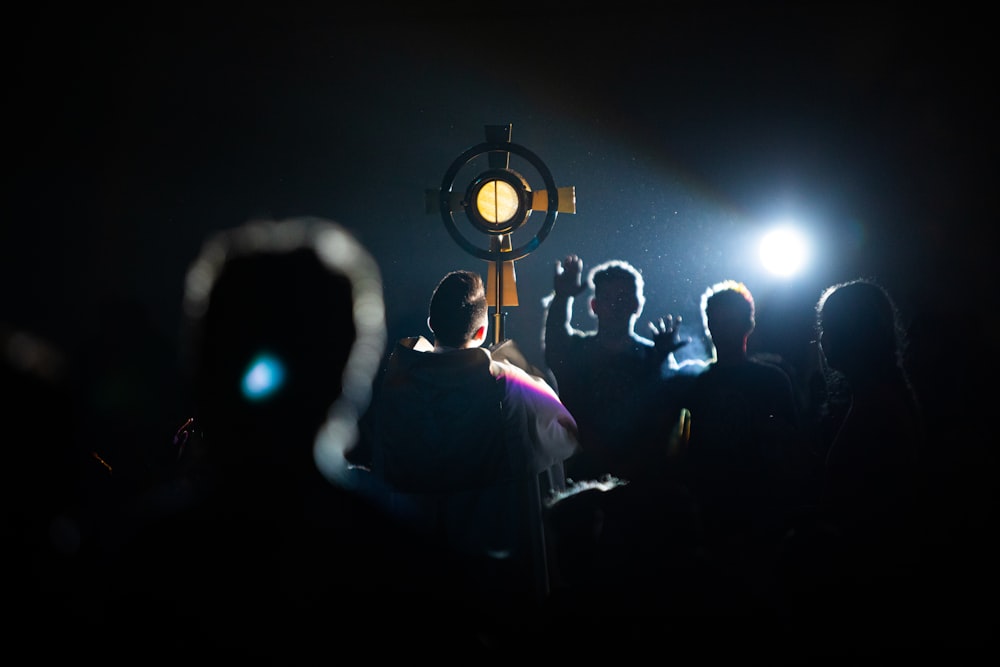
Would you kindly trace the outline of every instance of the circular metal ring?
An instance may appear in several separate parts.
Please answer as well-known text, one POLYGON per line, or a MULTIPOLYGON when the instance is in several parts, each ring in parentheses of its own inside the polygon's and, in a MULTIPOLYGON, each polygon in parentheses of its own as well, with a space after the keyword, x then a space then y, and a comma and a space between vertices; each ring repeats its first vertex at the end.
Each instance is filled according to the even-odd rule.
POLYGON ((465 251, 474 256, 488 261, 516 261, 533 252, 549 234, 554 225, 557 215, 559 196, 554 180, 549 170, 537 155, 520 145, 507 142, 485 142, 471 147, 458 156, 446 172, 443 179, 439 194, 439 205, 445 225, 452 237, 465 251), (508 251, 484 249, 473 244, 461 234, 457 228, 451 208, 450 197, 455 178, 462 167, 478 156, 490 152, 507 152, 516 154, 527 160, 538 172, 544 181, 547 197, 547 214, 541 228, 530 241, 508 251))

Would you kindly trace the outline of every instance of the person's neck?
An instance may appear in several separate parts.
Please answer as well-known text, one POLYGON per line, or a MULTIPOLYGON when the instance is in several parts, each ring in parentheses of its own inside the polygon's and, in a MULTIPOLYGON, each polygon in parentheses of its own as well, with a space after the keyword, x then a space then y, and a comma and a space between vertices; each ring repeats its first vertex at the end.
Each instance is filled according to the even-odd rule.
POLYGON ((631 323, 616 323, 611 324, 603 323, 599 323, 597 334, 599 339, 610 342, 617 341, 631 341, 633 338, 633 327, 631 323))
POLYGON ((745 362, 748 358, 746 344, 739 346, 715 348, 715 359, 716 363, 727 364, 733 364, 745 362))
POLYGON ((632 345, 635 341, 634 335, 630 328, 621 329, 617 328, 610 330, 604 327, 598 329, 596 337, 601 346, 607 349, 616 350, 620 350, 625 349, 632 345))

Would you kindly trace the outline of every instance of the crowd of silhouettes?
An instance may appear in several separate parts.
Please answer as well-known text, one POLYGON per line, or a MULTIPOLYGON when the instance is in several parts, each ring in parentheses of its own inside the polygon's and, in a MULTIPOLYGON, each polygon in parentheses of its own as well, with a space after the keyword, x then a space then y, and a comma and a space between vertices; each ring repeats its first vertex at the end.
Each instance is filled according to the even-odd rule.
POLYGON ((172 662, 197 656, 293 665, 352 643, 373 657, 433 655, 464 660, 534 651, 564 658, 670 647, 679 655, 788 661, 978 646, 990 630, 992 615, 964 605, 963 594, 994 592, 991 492, 994 459, 984 425, 989 402, 935 354, 940 330, 925 320, 908 327, 890 292, 874 279, 852 278, 825 288, 814 300, 816 373, 804 402, 781 359, 747 352, 759 315, 747 284, 726 278, 701 293, 702 329, 711 346, 707 358, 679 365, 673 354, 692 339, 680 335, 680 316, 656 318, 647 338, 634 331, 644 305, 642 272, 622 259, 607 260, 587 272, 575 254, 557 263, 541 329, 543 367, 533 366, 513 339, 487 344, 490 323, 483 279, 475 270, 448 270, 430 292, 426 323, 430 334, 387 341, 383 276, 377 261, 348 229, 328 219, 254 220, 206 237, 184 276, 178 382, 185 410, 165 433, 161 414, 146 413, 151 432, 131 424, 102 435, 98 389, 111 372, 14 326, 0 330, 6 417, 33 424, 32 436, 10 448, 2 537, 13 564, 5 590, 14 615, 8 631, 43 657, 98 656, 107 662, 172 662), (593 332, 572 327, 574 300, 589 289, 593 332), (28 642, 39 627, 58 639, 28 642))

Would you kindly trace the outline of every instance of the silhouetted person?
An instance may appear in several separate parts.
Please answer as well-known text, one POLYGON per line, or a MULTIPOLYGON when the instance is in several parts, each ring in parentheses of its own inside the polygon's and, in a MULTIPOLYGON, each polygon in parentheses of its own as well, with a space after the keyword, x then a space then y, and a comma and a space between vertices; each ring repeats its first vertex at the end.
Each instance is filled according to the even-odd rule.
POLYGON ((685 384, 682 402, 691 414, 688 442, 676 465, 679 479, 688 487, 700 509, 706 546, 721 574, 731 582, 728 589, 720 588, 719 608, 732 607, 732 611, 749 616, 771 608, 770 589, 772 562, 787 526, 801 502, 800 495, 809 468, 806 449, 800 435, 798 405, 790 378, 779 366, 748 356, 747 345, 757 323, 754 297, 745 284, 731 279, 708 286, 701 298, 702 322, 711 345, 711 359, 704 370, 685 384))
POLYGON ((926 614, 935 612, 925 599, 937 591, 930 579, 941 574, 921 571, 924 528, 931 526, 923 501, 923 430, 919 403, 902 364, 905 339, 896 307, 888 292, 874 280, 856 279, 826 287, 815 306, 821 368, 825 371, 832 398, 846 396, 846 409, 824 460, 820 510, 790 536, 785 575, 792 575, 793 614, 820 619, 821 632, 843 647, 866 650, 919 646, 928 640, 927 629, 949 625, 947 618, 935 623, 926 614))
POLYGON ((670 418, 662 416, 661 383, 665 367, 673 363, 672 353, 689 341, 678 338, 679 317, 667 316, 650 325, 652 340, 635 333, 635 325, 645 303, 643 278, 637 269, 627 262, 615 259, 595 266, 582 281, 583 261, 571 254, 557 264, 554 279, 554 292, 546 309, 543 346, 545 363, 554 377, 560 398, 577 420, 580 431, 580 451, 566 462, 567 477, 577 480, 594 479, 607 475, 629 478, 642 474, 650 447, 662 447, 662 426, 670 418), (571 323, 574 299, 589 288, 594 292, 588 303, 589 313, 597 318, 597 330, 589 331, 576 330, 571 323))
POLYGON ((782 496, 792 473, 791 462, 800 446, 798 406, 790 378, 779 366, 748 356, 747 343, 756 326, 755 299, 745 284, 730 279, 712 285, 702 295, 702 321, 711 344, 711 359, 705 370, 691 382, 685 403, 691 414, 690 437, 683 464, 687 481, 711 516, 735 524, 715 526, 724 531, 749 529, 747 512, 756 504, 768 505, 792 501, 782 496))
POLYGON ((413 523, 437 540, 453 555, 447 564, 462 576, 453 604, 483 618, 483 631, 498 641, 508 638, 507 630, 528 631, 520 626, 536 614, 549 589, 545 536, 541 512, 540 477, 577 451, 576 422, 544 379, 508 361, 520 357, 512 340, 487 349, 488 307, 482 278, 475 272, 460 270, 447 273, 434 288, 429 304, 427 324, 434 337, 432 342, 421 336, 400 339, 392 351, 375 403, 375 431, 372 471, 390 487, 394 506, 413 523))
MULTIPOLYGON (((209 657, 291 663, 309 658, 327 641, 367 641, 377 628, 413 646, 424 638, 422 617, 413 617, 404 601, 421 597, 405 587, 423 585, 408 568, 425 554, 368 495, 351 485, 354 474, 344 458, 357 439, 357 416, 366 406, 386 341, 381 277, 376 262, 350 232, 329 220, 303 218, 278 221, 254 221, 209 237, 186 274, 182 346, 194 417, 186 454, 198 458, 184 481, 195 488, 187 503, 163 506, 123 550, 109 603, 110 635, 125 637, 155 655, 209 657)), ((369 647, 389 652, 393 646, 369 647)))
POLYGON ((886 291, 874 281, 858 279, 826 288, 816 305, 817 329, 822 361, 834 380, 841 379, 847 383, 849 406, 825 458, 824 502, 833 510, 839 523, 854 532, 874 536, 885 531, 884 520, 894 523, 908 514, 916 497, 924 435, 919 404, 902 363, 904 336, 895 305, 886 291))

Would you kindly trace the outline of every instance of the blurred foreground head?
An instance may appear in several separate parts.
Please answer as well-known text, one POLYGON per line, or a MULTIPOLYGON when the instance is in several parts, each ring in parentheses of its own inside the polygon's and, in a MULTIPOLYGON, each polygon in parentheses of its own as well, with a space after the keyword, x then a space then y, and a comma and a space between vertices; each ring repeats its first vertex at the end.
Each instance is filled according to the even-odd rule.
POLYGON ((357 421, 369 402, 372 383, 383 355, 386 336, 381 276, 374 258, 348 230, 332 221, 316 218, 253 221, 208 237, 186 274, 183 307, 182 351, 206 455, 217 467, 244 468, 284 466, 301 471, 313 463, 329 478, 345 467, 344 456, 357 442, 357 421))

